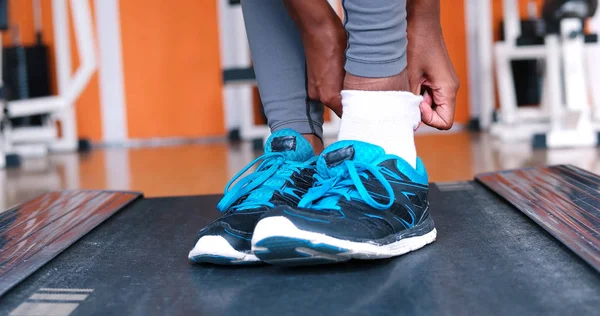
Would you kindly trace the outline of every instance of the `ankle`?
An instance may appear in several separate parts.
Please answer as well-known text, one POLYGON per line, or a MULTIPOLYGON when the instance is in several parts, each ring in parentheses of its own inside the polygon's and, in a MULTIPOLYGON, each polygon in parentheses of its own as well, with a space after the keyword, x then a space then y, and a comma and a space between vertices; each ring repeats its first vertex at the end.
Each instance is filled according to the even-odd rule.
POLYGON ((405 70, 397 75, 391 77, 379 78, 373 78, 361 77, 346 73, 343 86, 344 91, 345 90, 379 91, 409 91, 410 89, 407 71, 405 70))

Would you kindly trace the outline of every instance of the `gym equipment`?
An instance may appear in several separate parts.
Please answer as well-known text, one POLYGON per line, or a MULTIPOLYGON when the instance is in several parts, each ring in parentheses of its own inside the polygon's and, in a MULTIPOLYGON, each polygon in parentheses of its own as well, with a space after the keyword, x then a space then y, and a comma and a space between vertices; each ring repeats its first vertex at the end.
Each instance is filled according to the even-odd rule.
MULTIPOLYGON (((4 78, 5 87, 12 87, 7 96, 9 101, 50 96, 50 91, 49 54, 48 47, 41 42, 37 42, 34 46, 24 46, 18 45, 11 47, 5 48, 4 61, 4 68, 5 73, 4 78)), ((14 46, 16 41, 12 41, 14 46)))
MULTIPOLYGON (((431 184, 430 191, 431 212, 439 232, 437 241, 420 250, 394 259, 375 261, 356 261, 337 265, 296 268, 282 268, 263 265, 241 268, 189 264, 186 256, 199 229, 220 216, 215 207, 221 196, 141 198, 133 202, 78 240, 52 260, 1 296, 0 314, 107 315, 271 314, 463 314, 491 315, 557 314, 594 315, 600 308, 600 272, 592 259, 585 261, 570 249, 579 238, 587 241, 590 249, 599 249, 600 213, 597 207, 600 196, 600 177, 571 166, 553 166, 481 174, 473 181, 431 184), (534 210, 545 218, 533 220, 519 210, 523 202, 529 203, 524 210, 534 210), (585 225, 591 233, 578 236, 572 225, 585 225), (566 237, 558 239, 551 234, 559 226, 566 237), (512 197, 506 201, 499 194, 512 197), (554 221, 560 210, 562 216, 554 221)), ((15 222, 0 224, 0 240, 7 240, 5 231, 24 221, 18 209, 13 211, 15 222)), ((40 209, 36 218, 41 222, 51 204, 40 209)), ((54 212, 69 214, 70 207, 55 207, 54 212)), ((69 238, 71 230, 57 236, 69 238)), ((598 262, 597 252, 589 254, 598 262)), ((2 247, 0 257, 8 251, 2 247)))
POLYGON ((4 168, 5 166, 12 167, 20 166, 21 161, 18 155, 11 153, 4 154, 3 145, 6 141, 10 127, 10 121, 7 116, 8 110, 6 98, 6 90, 4 86, 3 75, 3 60, 2 37, 2 32, 8 30, 8 7, 7 0, 0 0, 0 168, 4 168))
MULTIPOLYGON (((10 30, 13 36, 13 46, 4 48, 3 73, 5 88, 5 96, 8 101, 23 100, 31 98, 46 97, 51 95, 50 88, 50 80, 48 47, 43 44, 40 31, 38 34, 38 41, 35 45, 27 46, 21 45, 20 36, 17 25, 10 30)), ((10 125, 12 130, 29 127, 42 127, 49 118, 49 114, 42 114, 38 115, 13 118, 10 119, 10 125)))
POLYGON ((8 5, 7 0, 0 0, 0 30, 6 30, 8 27, 8 5))
MULTIPOLYGON (((37 156, 44 156, 50 151, 77 151, 81 145, 89 145, 87 141, 78 141, 76 126, 74 104, 89 81, 96 68, 94 41, 92 29, 92 19, 88 0, 69 0, 79 57, 79 68, 73 72, 71 65, 71 55, 67 5, 67 0, 52 0, 54 38, 58 87, 58 95, 9 101, 6 105, 5 113, 0 115, 7 117, 11 120, 26 117, 38 116, 43 118, 41 126, 14 127, 9 124, 4 124, 0 146, 0 157, 7 155, 18 155, 22 157, 37 156), (58 128, 60 122, 60 134, 58 128)), ((36 14, 36 24, 41 25, 39 21, 40 14, 36 14)), ((0 159, 0 167, 4 167, 5 159, 0 159)), ((39 39, 39 28, 37 34, 39 39)))
MULTIPOLYGON (((600 98, 593 96, 593 83, 596 75, 593 71, 587 72, 587 62, 600 52, 595 34, 584 34, 584 22, 596 13, 597 0, 545 0, 542 14, 545 30, 541 35, 541 41, 526 41, 522 38, 517 0, 503 0, 505 40, 494 44, 495 65, 500 103, 500 108, 496 115, 498 122, 492 123, 488 120, 494 116, 493 89, 482 90, 481 117, 482 127, 489 128, 490 133, 505 142, 531 140, 534 147, 554 147, 597 146, 600 117, 600 98), (543 77, 542 99, 539 108, 517 107, 517 100, 515 94, 515 80, 510 63, 516 60, 533 60, 544 61, 545 69, 543 77)), ((486 44, 492 36, 489 34, 481 34, 486 44)), ((482 54, 484 61, 489 60, 490 54, 482 54)), ((494 82, 487 77, 485 82, 494 82)), ((490 69, 488 76, 494 72, 490 69)), ((489 6, 485 15, 489 14, 489 6)))
MULTIPOLYGON (((542 80, 541 75, 541 63, 534 59, 516 60, 511 61, 511 65, 514 82, 514 88, 516 99, 516 103, 518 107, 539 105, 541 102, 542 80)), ((543 28, 543 23, 537 19, 535 9, 532 7, 529 18, 520 21, 521 34, 516 40, 518 45, 543 45, 545 39, 539 34, 543 28)), ((500 28, 501 32, 504 28, 500 28)), ((501 36, 500 40, 504 40, 501 36)))

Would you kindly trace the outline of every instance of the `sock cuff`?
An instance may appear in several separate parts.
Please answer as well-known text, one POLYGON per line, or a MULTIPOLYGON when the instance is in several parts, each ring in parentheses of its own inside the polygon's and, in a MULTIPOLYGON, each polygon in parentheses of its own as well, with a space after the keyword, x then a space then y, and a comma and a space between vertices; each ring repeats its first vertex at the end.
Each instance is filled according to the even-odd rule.
POLYGON ((341 93, 342 97, 347 96, 347 97, 356 96, 373 96, 377 95, 378 96, 401 97, 409 98, 414 97, 422 99, 422 96, 413 94, 412 92, 406 91, 396 91, 392 90, 388 91, 381 91, 359 90, 342 90, 341 93))
POLYGON ((343 117, 366 119, 370 121, 401 121, 409 123, 413 128, 417 127, 421 120, 421 114, 419 106, 424 97, 405 91, 371 91, 349 90, 342 90, 343 117))

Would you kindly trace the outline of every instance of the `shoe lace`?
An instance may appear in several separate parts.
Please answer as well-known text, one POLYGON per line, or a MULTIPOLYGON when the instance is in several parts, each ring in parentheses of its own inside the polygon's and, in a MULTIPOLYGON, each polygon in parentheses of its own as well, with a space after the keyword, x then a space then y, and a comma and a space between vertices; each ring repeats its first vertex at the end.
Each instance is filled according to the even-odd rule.
POLYGON ((240 210, 256 208, 262 206, 274 207, 274 205, 269 201, 270 197, 276 191, 283 194, 282 185, 288 180, 292 181, 290 177, 294 172, 298 172, 303 168, 307 167, 317 157, 305 162, 296 162, 287 160, 283 153, 275 152, 267 153, 255 159, 233 177, 227 184, 224 191, 224 196, 217 205, 218 210, 222 212, 231 209, 240 210), (239 180, 233 188, 230 187, 245 173, 259 162, 261 162, 254 172, 239 180), (248 194, 249 194, 245 200, 235 205, 236 201, 248 194))
POLYGON ((316 181, 314 185, 304 196, 299 203, 299 207, 321 210, 340 210, 340 206, 336 205, 342 196, 349 201, 356 200, 367 204, 376 209, 382 210, 390 208, 395 199, 394 191, 377 166, 360 162, 350 161, 345 161, 339 166, 336 174, 332 176, 315 174, 316 181), (361 178, 369 179, 368 171, 373 177, 380 182, 387 193, 387 196, 371 192, 364 186, 361 178), (387 203, 383 203, 377 202, 373 196, 387 199, 387 203))

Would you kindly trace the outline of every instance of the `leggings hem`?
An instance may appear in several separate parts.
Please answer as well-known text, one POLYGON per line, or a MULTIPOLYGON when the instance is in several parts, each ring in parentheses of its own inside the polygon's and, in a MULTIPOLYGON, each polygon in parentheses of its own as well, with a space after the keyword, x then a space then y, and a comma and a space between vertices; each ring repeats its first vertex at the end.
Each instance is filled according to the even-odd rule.
POLYGON ((312 134, 322 139, 323 137, 323 130, 322 123, 314 121, 295 119, 297 120, 288 120, 279 122, 275 124, 271 125, 272 132, 288 128, 292 129, 301 134, 312 134))
POLYGON ((347 59, 345 65, 345 71, 355 76, 371 78, 382 78, 395 76, 402 72, 407 66, 407 58, 405 53, 402 57, 397 59, 386 62, 375 62, 361 61, 354 59, 347 59))

